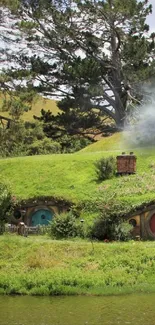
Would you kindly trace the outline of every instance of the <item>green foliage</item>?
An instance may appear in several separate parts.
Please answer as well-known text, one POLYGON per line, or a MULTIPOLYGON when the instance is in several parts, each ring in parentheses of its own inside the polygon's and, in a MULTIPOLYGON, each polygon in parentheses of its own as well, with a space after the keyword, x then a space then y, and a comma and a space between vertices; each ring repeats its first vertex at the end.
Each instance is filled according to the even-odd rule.
MULTIPOLYGON (((16 88, 15 91, 12 91, 12 88, 6 87, 4 86, 3 92, 2 89, 0 94, 1 100, 1 108, 2 112, 8 112, 8 114, 11 118, 14 121, 18 121, 24 113, 29 111, 37 98, 36 93, 34 89, 34 87, 26 87, 26 88, 18 86, 13 88, 16 88)), ((11 80, 14 80, 23 78, 27 78, 26 74, 27 72, 23 70, 22 71, 10 72, 10 76, 8 77, 4 74, 0 74, 0 83, 1 85, 1 81, 4 85, 6 81, 11 83, 11 80)))
POLYGON ((29 155, 38 155, 42 154, 59 153, 61 150, 61 146, 59 143, 47 138, 44 133, 42 128, 42 124, 36 121, 34 122, 24 122, 20 120, 10 122, 7 128, 0 129, 0 142, 1 140, 0 155, 2 157, 24 156, 29 155))
MULTIPOLYGON (((73 152, 79 150, 93 140, 90 134, 107 133, 122 129, 127 113, 142 100, 142 93, 139 86, 139 81, 146 79, 154 74, 154 34, 148 35, 149 27, 146 23, 146 18, 152 11, 152 6, 146 1, 133 0, 128 2, 118 0, 108 1, 93 1, 73 0, 69 2, 65 0, 55 2, 46 0, 34 2, 29 0, 30 12, 25 1, 15 1, 19 5, 11 7, 11 11, 7 11, 15 33, 14 41, 19 46, 20 40, 24 41, 31 53, 36 53, 36 47, 38 54, 31 55, 15 51, 2 50, 2 54, 11 66, 11 60, 16 63, 13 69, 6 69, 0 75, 0 84, 9 94, 4 101, 3 109, 8 110, 13 119, 19 120, 22 114, 31 108, 36 93, 47 96, 63 98, 57 105, 61 111, 56 116, 42 108, 42 117, 35 117, 43 123, 44 136, 60 143, 60 152, 73 152), (79 56, 78 50, 84 53, 84 57, 79 56), (106 47, 109 51, 108 55, 103 51, 106 47), (38 80, 38 84, 34 86, 34 80, 38 80), (79 26, 79 18, 83 27, 79 26), (94 26, 99 33, 94 32, 94 26), (9 86, 13 88, 8 90, 9 86)), ((54 142, 51 146, 47 145, 47 138, 44 151, 42 143, 38 143, 38 138, 33 140, 28 149, 25 140, 21 141, 14 137, 14 142, 9 149, 7 144, 3 156, 26 155, 55 152, 59 152, 54 142)), ((9 42, 9 37, 5 23, 5 11, 2 7, 3 15, 1 20, 4 36, 9 42)), ((7 6, 10 1, 3 1, 7 6)))
POLYGON ((92 237, 97 239, 100 240, 113 240, 126 241, 132 238, 131 233, 132 228, 133 228, 129 223, 122 220, 113 220, 113 218, 111 218, 107 216, 108 217, 102 218, 100 217, 94 224, 92 228, 92 237))
POLYGON ((65 135, 56 134, 51 136, 50 132, 46 132, 43 122, 36 120, 32 122, 24 122, 20 119, 14 117, 14 120, 6 120, 5 124, 0 130, 0 140, 1 144, 0 149, 0 156, 3 157, 26 156, 27 155, 36 155, 47 154, 67 152, 71 153, 72 152, 78 151, 86 146, 92 142, 92 141, 82 136, 78 135, 67 135, 67 130, 65 131, 65 135))
POLYGON ((121 222, 116 226, 115 227, 115 232, 116 240, 125 241, 126 241, 132 238, 131 232, 133 228, 131 224, 130 225, 128 221, 123 221, 121 222))
MULTIPOLYGON (((34 115, 39 117, 41 114, 41 110, 43 107, 45 111, 52 111, 53 116, 54 115, 58 114, 59 110, 57 106, 57 101, 51 99, 45 98, 39 95, 38 95, 36 96, 35 96, 32 102, 31 109, 24 111, 24 112, 21 116, 21 118, 22 120, 31 122, 34 121, 34 115)), ((2 111, 1 115, 3 115, 7 117, 10 117, 10 112, 8 109, 7 99, 8 100, 10 101, 10 96, 6 94, 3 94, 3 92, 0 92, 0 111, 2 111), (6 109, 5 110, 4 103, 6 102, 5 107, 6 105, 6 109)), ((12 117, 13 119, 13 116, 12 117)))
POLYGON ((73 109, 75 110, 69 108, 65 109, 58 104, 61 111, 56 115, 55 115, 50 111, 41 110, 41 117, 34 116, 35 120, 39 120, 43 126, 43 130, 46 136, 60 143, 61 147, 61 152, 74 152, 79 150, 83 148, 89 144, 94 141, 89 136, 90 129, 96 127, 100 124, 100 117, 96 113, 92 111, 88 113, 81 113, 80 109, 73 109))
POLYGON ((92 237, 102 240, 108 239, 109 240, 118 240, 125 241, 131 239, 131 231, 133 227, 124 219, 125 216, 129 210, 129 206, 126 204, 110 202, 112 203, 109 206, 101 204, 100 209, 101 211, 99 216, 95 221, 92 227, 92 237))
POLYGON ((51 236, 57 239, 65 238, 69 238, 79 236, 82 234, 82 225, 79 225, 76 221, 76 219, 72 212, 73 211, 66 213, 58 215, 57 214, 51 224, 51 236))
MULTIPOLYGON (((40 1, 35 2, 29 1, 29 11, 25 1, 19 1, 19 6, 15 6, 14 13, 16 12, 18 19, 18 25, 13 16, 9 15, 15 30, 18 34, 17 40, 18 44, 21 37, 32 51, 37 49, 39 54, 30 56, 25 53, 8 53, 6 48, 6 59, 13 58, 18 63, 16 68, 8 70, 2 74, 0 81, 4 87, 13 81, 24 81, 26 85, 24 90, 23 83, 18 82, 13 84, 18 91, 26 92, 26 88, 31 94, 34 80, 39 80, 39 84, 35 88, 36 92, 52 96, 62 96, 59 106, 63 111, 63 123, 69 122, 72 132, 79 131, 81 122, 84 130, 84 124, 94 120, 94 126, 98 125, 97 118, 102 121, 101 115, 110 117, 116 125, 110 125, 111 129, 122 128, 126 117, 126 112, 129 112, 131 107, 141 101, 142 97, 139 85, 139 81, 146 79, 154 74, 154 33, 148 35, 149 27, 146 22, 146 18, 152 11, 152 6, 146 1, 133 0, 128 2, 119 0, 107 1, 78 0, 40 1), (85 55, 82 59, 79 54, 79 50, 85 55), (96 117, 93 108, 97 108, 98 112, 96 117), (108 55, 103 51, 106 47, 109 51, 108 55), (73 117, 79 124, 73 125, 73 117)), ((103 132, 107 132, 107 125, 103 122, 103 132)))
POLYGON ((98 181, 103 181, 107 179, 111 179, 114 175, 116 170, 116 158, 112 156, 106 158, 104 157, 99 160, 95 162, 95 169, 98 181))
POLYGON ((61 146, 61 152, 64 153, 73 153, 77 151, 79 151, 91 143, 93 142, 89 139, 79 135, 70 136, 66 134, 57 140, 58 142, 61 146))
POLYGON ((8 222, 11 215, 13 211, 13 202, 10 190, 6 184, 1 182, 0 183, 0 234, 2 230, 3 232, 3 227, 6 222, 8 222))
POLYGON ((51 139, 45 138, 42 140, 38 140, 32 143, 28 148, 27 154, 29 155, 33 155, 50 154, 60 153, 61 149, 60 143, 52 141, 51 139))
POLYGON ((26 153, 26 149, 24 144, 24 140, 25 130, 23 123, 22 124, 19 120, 18 122, 13 122, 5 129, 0 128, 0 140, 1 144, 0 149, 0 155, 1 157, 16 156, 25 155, 26 153))

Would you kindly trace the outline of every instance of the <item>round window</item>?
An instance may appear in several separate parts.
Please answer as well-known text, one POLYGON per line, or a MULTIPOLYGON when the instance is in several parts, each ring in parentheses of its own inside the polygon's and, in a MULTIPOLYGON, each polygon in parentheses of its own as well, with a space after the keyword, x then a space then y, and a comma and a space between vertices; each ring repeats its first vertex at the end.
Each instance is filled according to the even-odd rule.
POLYGON ((130 224, 134 227, 136 227, 137 223, 135 219, 130 219, 129 224, 130 224))
POLYGON ((20 210, 16 210, 15 209, 14 214, 15 219, 20 219, 21 218, 21 214, 20 210))

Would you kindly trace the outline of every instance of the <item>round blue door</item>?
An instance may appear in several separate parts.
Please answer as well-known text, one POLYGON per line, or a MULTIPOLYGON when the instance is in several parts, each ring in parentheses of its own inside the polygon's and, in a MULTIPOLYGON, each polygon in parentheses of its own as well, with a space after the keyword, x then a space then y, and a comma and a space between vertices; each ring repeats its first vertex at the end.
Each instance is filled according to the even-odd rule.
POLYGON ((41 209, 39 210, 38 210, 35 212, 34 213, 32 216, 32 226, 43 225, 49 225, 49 223, 52 219, 53 218, 53 214, 52 211, 50 211, 45 209, 41 209))

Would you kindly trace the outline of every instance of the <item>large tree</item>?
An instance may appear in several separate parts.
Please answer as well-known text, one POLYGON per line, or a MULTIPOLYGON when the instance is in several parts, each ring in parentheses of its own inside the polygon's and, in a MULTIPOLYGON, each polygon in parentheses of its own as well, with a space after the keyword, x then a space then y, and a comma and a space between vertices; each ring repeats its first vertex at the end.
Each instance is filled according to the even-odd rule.
POLYGON ((79 109, 83 112, 90 112, 95 110, 113 119, 118 128, 123 128, 126 117, 131 108, 137 106, 143 98, 141 86, 143 81, 154 74, 154 34, 149 35, 149 27, 146 23, 146 17, 152 12, 152 8, 148 0, 139 1, 137 0, 107 0, 103 1, 91 0, 17 0, 16 5, 16 21, 14 25, 21 32, 20 36, 25 40, 26 47, 19 52, 14 54, 13 58, 17 64, 8 75, 15 80, 20 80, 24 78, 25 84, 29 87, 35 86, 36 91, 46 96, 62 98, 59 104, 63 111, 70 109, 79 109), (27 52, 28 47, 31 50, 27 52))
POLYGON ((0 101, 1 111, 5 111, 8 110, 11 116, 8 120, 1 112, 0 120, 5 120, 9 122, 9 124, 11 120, 19 120, 24 111, 28 111, 31 107, 35 94, 32 83, 30 82, 31 78, 28 72, 23 70, 16 52, 21 53, 26 50, 28 51, 27 44, 25 44, 25 39, 23 43, 21 32, 19 28, 16 26, 17 22, 17 17, 16 15, 19 8, 19 4, 18 0, 10 1, 12 0, 0 0, 0 31, 1 29, 0 38, 0 101), (25 79, 27 80, 25 85, 25 79))

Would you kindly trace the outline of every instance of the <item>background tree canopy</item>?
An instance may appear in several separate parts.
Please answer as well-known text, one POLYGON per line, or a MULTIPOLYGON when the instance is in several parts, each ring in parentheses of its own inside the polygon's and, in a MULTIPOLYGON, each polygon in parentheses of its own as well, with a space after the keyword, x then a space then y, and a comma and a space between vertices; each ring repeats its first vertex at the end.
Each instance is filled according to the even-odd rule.
MULTIPOLYGON (((0 80, 3 88, 13 83, 13 89, 20 94, 22 103, 31 103, 34 92, 54 98, 62 98, 58 104, 63 113, 55 122, 61 131, 67 128, 68 132, 78 133, 82 130, 96 126, 103 131, 109 130, 109 119, 113 121, 110 126, 114 130, 123 128, 126 118, 134 107, 140 104, 143 99, 143 92, 141 87, 144 80, 154 75, 154 44, 155 34, 149 34, 149 27, 146 23, 146 17, 152 12, 152 8, 148 0, 141 1, 111 0, 104 1, 86 0, 18 0, 9 7, 9 1, 0 0, 2 11, 10 16, 12 31, 11 41, 21 48, 17 51, 12 47, 11 51, 6 48, 3 54, 5 59, 13 63, 10 69, 5 70, 1 75, 0 80), (74 118, 78 123, 71 123, 69 128, 66 122, 74 118), (83 124, 83 120, 88 121, 83 124)), ((51 129, 46 114, 48 135, 53 133, 53 123, 51 129)), ((44 112, 41 119, 45 120, 44 112)))

